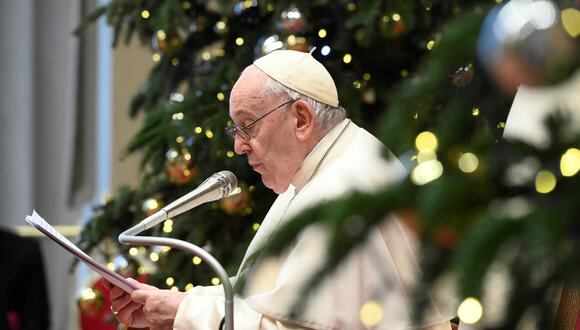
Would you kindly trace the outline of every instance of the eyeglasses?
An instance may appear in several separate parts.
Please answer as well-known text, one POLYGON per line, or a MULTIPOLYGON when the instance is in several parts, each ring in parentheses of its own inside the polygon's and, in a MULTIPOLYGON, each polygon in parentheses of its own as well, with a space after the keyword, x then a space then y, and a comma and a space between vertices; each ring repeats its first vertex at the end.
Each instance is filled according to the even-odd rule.
POLYGON ((246 141, 250 141, 252 137, 247 130, 249 128, 276 110, 281 108, 288 104, 293 102, 296 100, 289 100, 269 111, 263 115, 244 126, 240 127, 235 124, 225 129, 227 134, 233 139, 235 138, 237 134, 246 141))

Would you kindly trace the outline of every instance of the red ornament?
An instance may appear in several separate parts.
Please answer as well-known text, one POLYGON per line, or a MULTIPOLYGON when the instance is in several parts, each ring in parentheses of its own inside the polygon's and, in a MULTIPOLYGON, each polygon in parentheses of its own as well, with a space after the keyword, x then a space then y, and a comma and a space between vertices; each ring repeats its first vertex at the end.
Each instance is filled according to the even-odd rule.
POLYGON ((457 243, 458 239, 458 235, 456 230, 452 228, 446 227, 443 227, 436 229, 434 237, 435 243, 439 246, 444 249, 451 249, 455 247, 457 243))

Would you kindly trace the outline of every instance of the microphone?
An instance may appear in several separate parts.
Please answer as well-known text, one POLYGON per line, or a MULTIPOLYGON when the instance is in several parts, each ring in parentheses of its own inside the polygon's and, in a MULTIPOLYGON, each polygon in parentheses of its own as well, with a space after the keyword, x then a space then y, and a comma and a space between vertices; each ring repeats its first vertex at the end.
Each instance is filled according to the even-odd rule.
POLYGON ((231 171, 220 171, 207 179, 195 189, 166 206, 154 214, 144 219, 140 223, 124 232, 122 235, 135 235, 152 227, 167 219, 178 215, 207 202, 215 201, 227 196, 237 188, 237 178, 231 171))

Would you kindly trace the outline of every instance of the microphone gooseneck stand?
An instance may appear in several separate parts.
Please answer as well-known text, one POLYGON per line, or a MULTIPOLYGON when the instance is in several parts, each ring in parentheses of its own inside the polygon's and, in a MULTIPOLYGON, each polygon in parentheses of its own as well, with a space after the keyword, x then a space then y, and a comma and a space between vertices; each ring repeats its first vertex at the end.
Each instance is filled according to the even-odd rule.
POLYGON ((223 285, 225 300, 225 307, 224 328, 227 330, 234 330, 233 307, 233 288, 227 273, 221 264, 210 254, 202 248, 191 243, 172 238, 166 238, 146 236, 134 236, 140 232, 140 230, 132 228, 119 235, 119 241, 124 244, 131 245, 162 246, 167 246, 187 252, 197 256, 207 263, 220 279, 223 285))
POLYGON ((199 257, 208 264, 217 275, 223 284, 225 300, 225 308, 224 325, 226 330, 234 330, 233 305, 233 288, 227 273, 221 264, 209 253, 200 247, 190 243, 178 239, 147 236, 136 236, 140 233, 169 218, 184 212, 196 206, 210 201, 214 201, 229 195, 237 187, 237 180, 234 174, 228 171, 220 171, 204 182, 196 189, 190 193, 184 196, 152 215, 146 218, 136 225, 120 234, 118 238, 119 242, 128 245, 167 246, 181 250, 190 253, 199 257))

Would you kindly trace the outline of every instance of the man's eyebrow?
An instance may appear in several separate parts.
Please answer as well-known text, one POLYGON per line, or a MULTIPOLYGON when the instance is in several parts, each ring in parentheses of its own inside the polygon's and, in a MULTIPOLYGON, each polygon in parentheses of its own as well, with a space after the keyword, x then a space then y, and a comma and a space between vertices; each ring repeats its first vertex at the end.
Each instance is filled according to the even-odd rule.
POLYGON ((252 114, 248 111, 243 109, 239 110, 238 110, 234 112, 236 116, 241 116, 248 115, 252 114))

